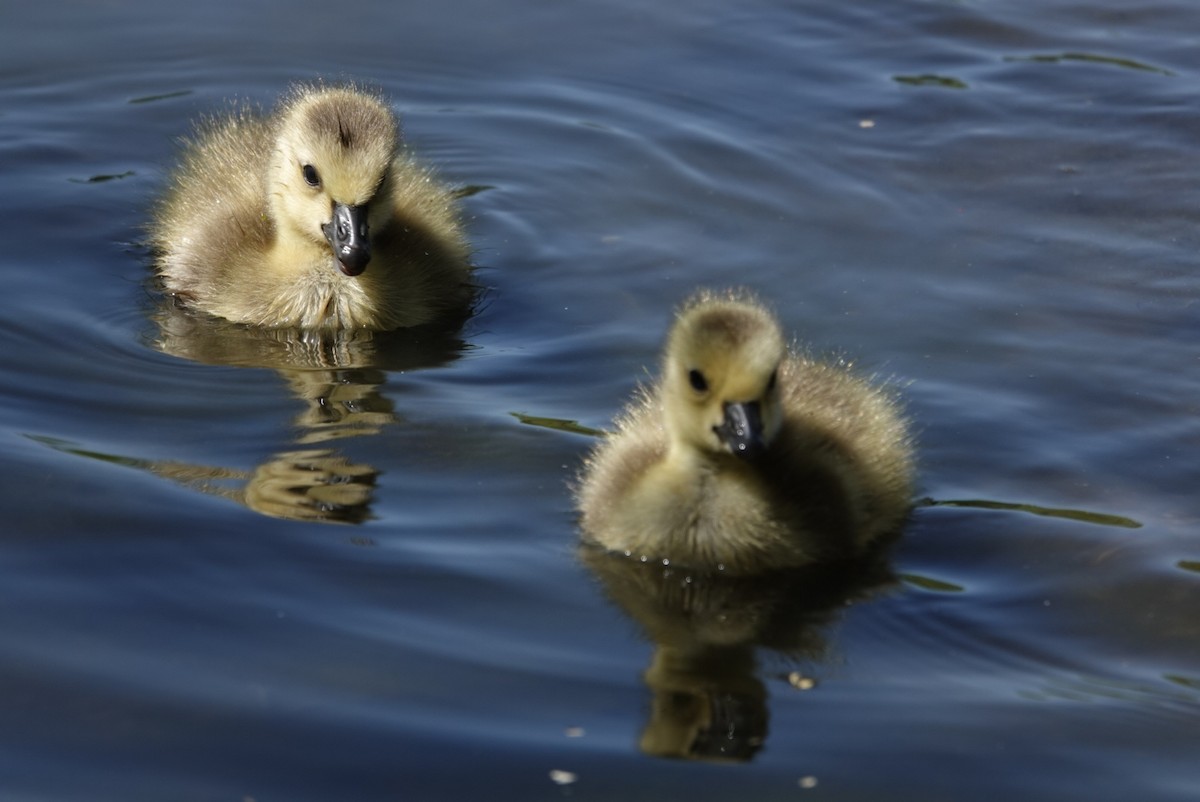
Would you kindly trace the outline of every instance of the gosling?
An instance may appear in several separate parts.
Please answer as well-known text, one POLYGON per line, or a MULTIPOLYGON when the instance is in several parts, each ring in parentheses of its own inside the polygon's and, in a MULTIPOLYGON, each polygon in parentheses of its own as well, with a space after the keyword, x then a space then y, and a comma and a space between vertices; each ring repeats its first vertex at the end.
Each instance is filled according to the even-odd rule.
POLYGON ((468 311, 473 297, 468 248, 457 214, 454 195, 400 146, 398 119, 381 97, 353 86, 301 85, 292 89, 271 116, 243 110, 205 122, 190 142, 150 225, 150 238, 164 290, 189 306, 232 321, 270 328, 386 330, 429 323, 468 311))
POLYGON ((616 552, 703 569, 746 574, 856 557, 885 535, 898 531, 911 506, 913 474, 912 441, 894 397, 850 372, 844 364, 819 362, 786 346, 777 319, 749 294, 700 292, 682 307, 669 334, 659 383, 636 399, 617 421, 617 430, 588 457, 575 488, 584 538, 616 552))

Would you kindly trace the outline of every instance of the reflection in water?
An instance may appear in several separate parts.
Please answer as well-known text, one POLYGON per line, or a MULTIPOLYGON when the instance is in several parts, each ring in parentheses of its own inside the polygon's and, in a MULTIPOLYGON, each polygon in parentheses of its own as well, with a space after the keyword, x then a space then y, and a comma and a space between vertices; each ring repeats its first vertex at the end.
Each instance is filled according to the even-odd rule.
POLYGON ((767 690, 757 672, 756 651, 760 646, 794 660, 822 661, 828 652, 823 630, 852 600, 864 598, 896 583, 884 554, 876 553, 855 562, 811 566, 759 576, 735 576, 694 572, 635 559, 585 544, 579 551, 580 558, 600 580, 608 597, 641 625, 656 647, 644 679, 652 694, 651 712, 638 745, 644 753, 656 756, 712 761, 744 762, 753 758, 768 735, 767 690))
MULTIPOLYGON (((153 315, 158 330, 151 347, 177 357, 208 364, 273 368, 305 406, 294 422, 300 433, 292 446, 312 446, 350 437, 373 435, 397 419, 392 403, 379 392, 389 370, 407 370, 443 365, 457 358, 464 346, 455 328, 417 328, 394 332, 312 332, 252 328, 209 317, 167 302, 153 315)), ((271 456, 251 471, 94 453, 42 437, 48 445, 83 456, 99 458, 146 470, 201 492, 233 499, 264 515, 298 520, 358 524, 370 518, 370 503, 378 471, 371 465, 353 462, 329 447, 290 447, 271 456)))
POLYGON ((465 319, 450 321, 444 325, 416 327, 389 332, 365 331, 312 331, 255 328, 207 316, 176 304, 168 297, 152 315, 158 336, 151 338, 151 347, 174 356, 204 364, 273 368, 281 371, 370 369, 402 371, 443 365, 457 358, 465 345, 457 334, 465 319))
POLYGON ((258 512, 274 517, 302 520, 344 523, 360 523, 369 518, 369 504, 378 472, 370 465, 354 463, 330 451, 311 449, 278 453, 257 467, 246 485, 242 499, 247 506, 258 512))
POLYGON ((170 480, 195 491, 236 501, 260 513, 274 517, 335 523, 360 523, 369 518, 369 501, 377 471, 369 465, 353 463, 331 451, 314 449, 285 452, 274 455, 252 471, 163 460, 150 460, 87 449, 58 438, 29 435, 30 439, 61 452, 145 471, 170 480))
POLYGON ((307 402, 304 411, 293 420, 302 433, 298 439, 299 443, 308 444, 324 442, 340 438, 376 434, 386 425, 396 420, 392 403, 377 392, 387 379, 384 372, 371 369, 348 370, 280 370, 296 397, 307 402))

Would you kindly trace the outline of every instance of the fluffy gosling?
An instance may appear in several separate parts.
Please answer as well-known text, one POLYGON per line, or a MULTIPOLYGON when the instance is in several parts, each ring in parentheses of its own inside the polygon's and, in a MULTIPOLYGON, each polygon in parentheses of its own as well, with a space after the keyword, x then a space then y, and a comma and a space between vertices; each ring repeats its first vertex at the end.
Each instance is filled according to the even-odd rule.
POLYGON ((380 97, 353 86, 300 85, 292 90, 269 117, 244 110, 205 122, 187 146, 149 230, 164 290, 192 307, 237 322, 275 328, 387 330, 431 322, 468 311, 473 296, 467 247, 451 192, 402 150, 396 116, 380 97))
POLYGON ((758 301, 744 294, 718 295, 704 291, 683 305, 670 332, 659 382, 631 404, 617 422, 617 431, 596 448, 585 464, 576 489, 584 537, 614 551, 711 570, 752 573, 856 556, 878 538, 898 529, 910 510, 913 474, 911 438, 893 397, 850 372, 844 365, 819 362, 787 348, 777 321, 758 301))

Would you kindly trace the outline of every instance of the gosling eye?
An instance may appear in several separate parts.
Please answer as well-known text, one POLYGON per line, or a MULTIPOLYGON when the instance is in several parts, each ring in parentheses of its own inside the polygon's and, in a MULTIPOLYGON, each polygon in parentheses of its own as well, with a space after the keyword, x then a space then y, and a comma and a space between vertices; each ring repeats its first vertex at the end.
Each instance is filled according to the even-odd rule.
POLYGON ((769 378, 767 386, 767 391, 770 392, 774 390, 777 385, 778 379, 778 369, 774 370, 769 378))
POLYGON ((691 386, 696 392, 702 393, 708 391, 708 383, 702 372, 696 369, 691 369, 688 373, 688 379, 691 386))
POLYGON ((316 169, 310 164, 304 164, 302 167, 303 176, 307 184, 311 187, 318 187, 320 184, 320 178, 316 169))

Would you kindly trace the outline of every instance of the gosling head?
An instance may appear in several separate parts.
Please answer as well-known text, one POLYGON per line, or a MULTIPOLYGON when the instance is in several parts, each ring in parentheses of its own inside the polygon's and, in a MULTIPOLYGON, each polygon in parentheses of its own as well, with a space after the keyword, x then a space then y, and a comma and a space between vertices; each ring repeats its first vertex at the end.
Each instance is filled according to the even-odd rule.
POLYGON ((388 176, 397 148, 398 126, 392 111, 378 98, 350 88, 299 88, 280 115, 270 177, 271 210, 277 226, 291 236, 297 235, 329 249, 343 273, 350 277, 361 274, 371 259, 369 212, 379 212, 371 207, 386 202, 386 193, 378 192, 388 176))
POLYGON ((673 445, 685 445, 709 454, 729 454, 750 459, 764 451, 779 431, 782 421, 778 372, 787 350, 777 321, 759 305, 737 297, 721 298, 705 295, 690 302, 679 314, 668 339, 662 384, 666 428, 673 445))

